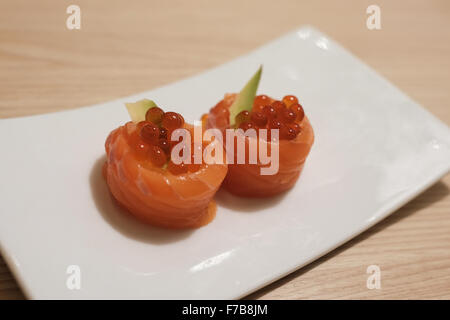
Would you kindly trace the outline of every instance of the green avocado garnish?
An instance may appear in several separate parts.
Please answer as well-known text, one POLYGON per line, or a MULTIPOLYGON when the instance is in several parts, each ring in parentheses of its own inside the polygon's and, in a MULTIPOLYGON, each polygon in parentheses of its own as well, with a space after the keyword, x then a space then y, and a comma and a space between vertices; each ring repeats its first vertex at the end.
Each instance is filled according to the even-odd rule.
POLYGON ((144 99, 133 103, 125 103, 128 112, 133 122, 137 122, 144 121, 145 119, 146 112, 150 109, 157 106, 154 102, 154 101, 146 99, 144 99))
POLYGON ((249 111, 252 109, 253 105, 260 79, 262 71, 262 64, 258 70, 253 76, 247 83, 243 89, 241 90, 233 104, 229 107, 230 121, 230 126, 233 126, 235 122, 235 117, 241 112, 245 110, 249 111))

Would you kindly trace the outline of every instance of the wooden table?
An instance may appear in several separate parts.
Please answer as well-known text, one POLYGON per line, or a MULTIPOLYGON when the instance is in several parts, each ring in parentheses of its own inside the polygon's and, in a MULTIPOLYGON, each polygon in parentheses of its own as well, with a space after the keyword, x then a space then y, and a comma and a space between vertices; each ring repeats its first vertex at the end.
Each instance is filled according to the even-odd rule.
MULTIPOLYGON (((73 108, 105 101, 143 91, 192 75, 232 59, 303 24, 312 24, 342 44, 445 122, 450 125, 450 2, 446 0, 436 1, 267 1, 138 1, 62 0, 44 1, 2 0, 0 4, 0 117, 5 118, 73 108), (81 30, 67 30, 66 25, 66 7, 74 3, 81 7, 81 30), (366 29, 366 9, 371 3, 381 6, 381 30, 366 29)), ((376 226, 312 264, 253 294, 248 298, 292 299, 353 298, 369 299, 390 298, 410 299, 450 298, 450 175, 376 226), (373 264, 380 266, 382 286, 381 290, 367 290, 366 285, 366 267, 373 264)), ((24 296, 0 257, 0 299, 20 299, 24 296)))

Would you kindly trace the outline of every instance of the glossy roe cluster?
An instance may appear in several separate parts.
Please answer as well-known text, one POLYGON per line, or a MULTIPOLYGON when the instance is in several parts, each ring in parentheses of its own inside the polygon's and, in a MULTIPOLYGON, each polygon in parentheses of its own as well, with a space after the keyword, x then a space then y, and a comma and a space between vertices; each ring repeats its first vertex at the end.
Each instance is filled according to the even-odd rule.
MULTIPOLYGON (((153 107, 146 112, 145 119, 137 124, 137 134, 131 140, 134 149, 141 158, 150 161, 154 166, 164 168, 168 170, 173 174, 178 175, 188 172, 194 172, 200 170, 200 164, 176 164, 171 161, 170 157, 173 146, 177 144, 178 140, 174 142, 169 139, 173 131, 184 126, 184 119, 179 113, 173 112, 164 112, 160 107, 153 107)), ((193 150, 194 146, 190 148, 193 150)))

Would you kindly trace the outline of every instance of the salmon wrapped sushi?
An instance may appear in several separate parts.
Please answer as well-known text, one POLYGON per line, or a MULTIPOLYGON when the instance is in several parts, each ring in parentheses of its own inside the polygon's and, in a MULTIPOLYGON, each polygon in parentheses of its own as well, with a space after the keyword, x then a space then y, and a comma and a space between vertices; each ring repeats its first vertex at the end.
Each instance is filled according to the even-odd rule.
MULTIPOLYGON (((176 164, 170 157, 174 143, 168 138, 174 129, 183 128, 192 133, 194 127, 185 123, 182 116, 173 112, 165 112, 158 107, 154 106, 141 116, 143 121, 131 121, 111 132, 105 143, 107 158, 103 171, 109 189, 118 204, 140 220, 155 226, 178 229, 193 228, 200 227, 210 222, 215 216, 215 206, 213 198, 227 173, 227 164, 208 164, 204 162, 187 164, 183 163, 176 164)), ((197 146, 191 145, 191 151, 197 146)), ((199 148, 204 148, 204 141, 199 148)))
MULTIPOLYGON (((237 152, 234 152, 234 164, 229 164, 228 172, 223 184, 228 191, 238 196, 251 197, 266 197, 276 195, 292 188, 299 177, 314 141, 314 132, 301 104, 295 96, 291 95, 286 96, 281 100, 276 100, 266 95, 261 95, 254 97, 252 106, 238 113, 234 118, 234 123, 230 124, 230 108, 237 98, 238 94, 226 94, 224 98, 204 116, 203 123, 206 128, 217 128, 224 132, 227 129, 242 129, 244 132, 249 129, 267 129, 268 133, 263 141, 258 141, 260 146, 266 144, 267 149, 271 149, 270 144, 277 143, 279 152, 279 165, 278 172, 272 175, 261 175, 261 168, 266 166, 259 162, 255 164, 237 164, 237 152), (270 135, 270 129, 278 129, 279 139, 272 139, 270 135)), ((249 144, 252 137, 245 137, 246 150, 249 150, 249 144)), ((257 139, 262 140, 258 133, 257 139)))

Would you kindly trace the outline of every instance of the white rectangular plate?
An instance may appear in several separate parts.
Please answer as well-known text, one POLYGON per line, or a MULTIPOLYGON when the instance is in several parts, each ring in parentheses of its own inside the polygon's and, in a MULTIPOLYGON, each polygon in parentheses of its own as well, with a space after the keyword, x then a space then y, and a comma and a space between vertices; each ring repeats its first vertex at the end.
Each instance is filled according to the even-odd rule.
POLYGON ((280 38, 247 55, 200 75, 157 89, 115 101, 70 111, 0 121, 0 138, 2 149, 0 172, 0 245, 3 254, 27 296, 31 298, 194 298, 239 298, 311 262, 375 224, 446 174, 450 166, 450 132, 448 127, 334 42, 311 27, 305 27, 280 38), (130 119, 122 103, 147 97, 153 99, 162 106, 182 113, 189 120, 197 119, 228 92, 236 92, 255 71, 260 63, 265 66, 259 92, 280 98, 286 94, 296 94, 304 106, 316 133, 316 140, 301 177, 295 187, 284 196, 263 200, 238 199, 221 190, 217 196, 218 208, 216 219, 209 225, 194 231, 167 231, 145 226, 126 216, 113 204, 101 174, 105 139, 111 130, 130 119), (66 269, 72 265, 80 266, 81 290, 68 290, 66 269))

